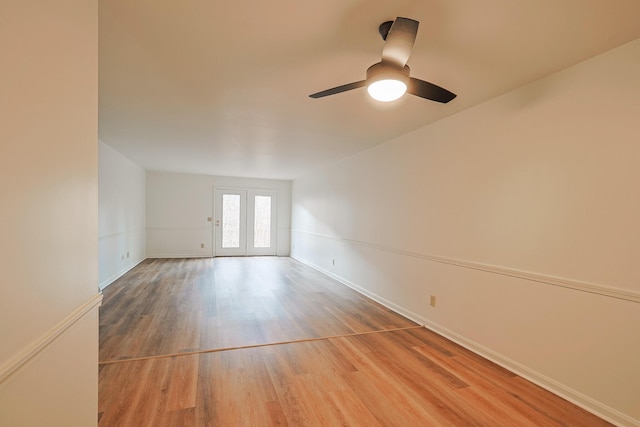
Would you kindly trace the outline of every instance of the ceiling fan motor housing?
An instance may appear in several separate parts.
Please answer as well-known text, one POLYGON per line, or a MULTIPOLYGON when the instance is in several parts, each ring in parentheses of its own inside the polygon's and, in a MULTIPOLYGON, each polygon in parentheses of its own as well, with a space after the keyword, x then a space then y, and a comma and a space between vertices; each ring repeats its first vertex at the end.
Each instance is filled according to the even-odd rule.
POLYGON ((383 62, 380 62, 373 65, 367 69, 366 76, 367 85, 381 80, 397 80, 402 82, 406 85, 408 85, 410 78, 410 69, 406 64, 402 69, 392 64, 383 62))

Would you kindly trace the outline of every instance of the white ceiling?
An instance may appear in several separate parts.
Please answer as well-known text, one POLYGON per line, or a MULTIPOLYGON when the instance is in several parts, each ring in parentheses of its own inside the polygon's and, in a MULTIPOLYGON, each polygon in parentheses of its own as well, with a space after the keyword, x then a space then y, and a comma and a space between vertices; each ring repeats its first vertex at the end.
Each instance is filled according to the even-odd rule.
POLYGON ((99 138, 146 169, 218 175, 291 179, 470 107, 631 40, 640 37, 640 0, 269 0, 99 0, 99 138), (450 104, 440 104, 408 95, 393 103, 381 104, 369 99, 364 88, 321 99, 309 99, 308 94, 364 78, 367 67, 379 61, 384 42, 377 32, 379 24, 400 15, 421 21, 410 62, 412 76, 438 84, 459 95, 450 104))

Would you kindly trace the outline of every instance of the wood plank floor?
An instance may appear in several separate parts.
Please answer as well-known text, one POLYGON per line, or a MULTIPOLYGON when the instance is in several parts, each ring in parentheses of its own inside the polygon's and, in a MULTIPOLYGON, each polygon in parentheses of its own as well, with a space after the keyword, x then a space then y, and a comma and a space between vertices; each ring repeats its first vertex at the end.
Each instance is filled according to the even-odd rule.
POLYGON ((261 257, 165 260, 147 260, 107 288, 100 314, 99 426, 559 426, 605 426, 610 424, 455 344, 289 258, 261 257))

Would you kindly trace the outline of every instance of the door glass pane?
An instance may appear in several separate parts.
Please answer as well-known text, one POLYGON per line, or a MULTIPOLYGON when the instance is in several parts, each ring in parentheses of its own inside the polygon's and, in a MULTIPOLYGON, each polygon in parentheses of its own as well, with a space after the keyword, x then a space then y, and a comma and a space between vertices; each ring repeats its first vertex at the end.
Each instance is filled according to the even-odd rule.
POLYGON ((240 248, 240 195, 234 194, 223 194, 222 205, 222 248, 240 248))
POLYGON ((254 248, 269 248, 271 245, 270 241, 271 233, 271 196, 255 196, 254 235, 254 248))

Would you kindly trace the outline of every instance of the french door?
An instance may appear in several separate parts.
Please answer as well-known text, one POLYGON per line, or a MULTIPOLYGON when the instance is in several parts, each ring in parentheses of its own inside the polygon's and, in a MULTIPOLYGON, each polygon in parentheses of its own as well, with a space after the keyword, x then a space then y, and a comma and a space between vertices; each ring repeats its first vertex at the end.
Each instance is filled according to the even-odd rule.
POLYGON ((214 188, 214 224, 215 256, 271 255, 276 255, 276 230, 277 192, 260 190, 214 188))

